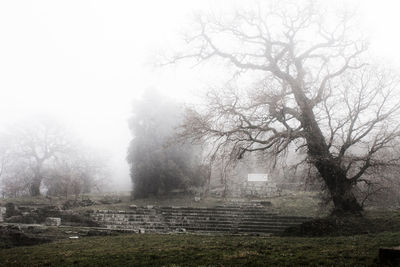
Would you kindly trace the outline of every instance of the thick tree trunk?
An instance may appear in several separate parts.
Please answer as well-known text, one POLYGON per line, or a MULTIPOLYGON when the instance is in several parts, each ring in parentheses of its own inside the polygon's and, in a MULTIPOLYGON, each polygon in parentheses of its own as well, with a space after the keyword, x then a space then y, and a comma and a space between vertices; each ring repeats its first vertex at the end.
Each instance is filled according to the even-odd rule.
POLYGON ((45 162, 45 158, 40 159, 38 158, 37 158, 37 164, 34 170, 34 176, 31 182, 29 190, 30 190, 30 195, 35 197, 36 196, 40 196, 40 187, 43 179, 42 172, 42 167, 44 160, 45 162))
POLYGON ((40 173, 40 168, 36 168, 38 169, 35 172, 35 174, 31 182, 29 190, 30 190, 30 195, 35 197, 36 196, 40 196, 40 188, 42 181, 42 177, 40 173))
POLYGON ((30 195, 35 197, 36 196, 40 196, 40 191, 41 179, 35 178, 30 185, 29 192, 30 190, 30 195))
POLYGON ((324 181, 326 185, 334 205, 333 215, 344 215, 348 214, 359 215, 362 210, 361 206, 358 202, 352 190, 353 186, 350 180, 346 176, 344 170, 332 159, 328 160, 318 160, 314 163, 324 181))
POLYGON ((333 215, 341 215, 350 214, 359 215, 362 210, 361 206, 358 202, 352 190, 353 189, 353 185, 346 175, 346 173, 340 165, 332 156, 326 143, 321 131, 315 121, 315 123, 306 136, 308 148, 308 153, 324 181, 329 192, 334 205, 333 215))
POLYGON ((333 215, 339 215, 350 214, 359 215, 362 210, 361 206, 358 202, 352 190, 353 189, 353 185, 346 175, 346 173, 337 161, 335 160, 330 152, 324 136, 316 120, 311 106, 305 96, 300 89, 297 89, 295 94, 296 100, 302 112, 301 121, 304 131, 308 149, 308 153, 314 164, 324 181, 329 192, 334 205, 333 215))

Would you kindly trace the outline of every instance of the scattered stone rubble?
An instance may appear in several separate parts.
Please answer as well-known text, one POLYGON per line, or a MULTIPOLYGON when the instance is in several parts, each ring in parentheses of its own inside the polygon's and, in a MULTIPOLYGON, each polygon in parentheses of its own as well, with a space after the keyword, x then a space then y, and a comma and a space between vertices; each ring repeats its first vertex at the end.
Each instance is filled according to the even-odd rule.
POLYGON ((24 205, 17 206, 12 203, 7 203, 5 207, 0 207, 0 221, 8 223, 35 224, 42 224, 58 226, 63 222, 63 225, 76 226, 98 227, 100 225, 92 219, 85 211, 77 212, 70 210, 64 210, 60 207, 48 205, 32 206, 22 206, 24 205), (47 219, 50 218, 58 218, 60 221, 53 219, 47 219))
POLYGON ((4 221, 4 217, 6 213, 6 208, 4 207, 0 207, 0 222, 3 222, 4 221))
POLYGON ((81 207, 85 207, 92 206, 97 204, 96 202, 89 199, 84 199, 82 200, 68 200, 63 203, 62 208, 62 209, 67 210, 73 208, 81 207))
POLYGON ((60 226, 61 224, 61 218, 51 217, 47 217, 45 221, 45 225, 48 226, 60 226))

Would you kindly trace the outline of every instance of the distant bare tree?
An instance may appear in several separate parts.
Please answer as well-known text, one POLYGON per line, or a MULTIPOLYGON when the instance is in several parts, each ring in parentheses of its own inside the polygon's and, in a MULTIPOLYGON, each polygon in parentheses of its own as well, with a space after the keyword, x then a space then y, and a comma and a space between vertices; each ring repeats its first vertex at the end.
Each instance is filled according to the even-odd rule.
POLYGON ((67 153, 71 148, 71 142, 68 138, 65 129, 58 125, 53 121, 47 120, 43 120, 31 125, 19 126, 13 134, 13 137, 15 141, 15 150, 13 151, 14 157, 25 160, 31 171, 32 175, 29 185, 29 191, 31 196, 36 196, 40 195, 40 188, 44 175, 43 173, 47 163, 62 154, 67 153))
POLYGON ((238 160, 247 152, 264 151, 276 156, 280 155, 288 149, 306 150, 307 160, 317 169, 327 188, 334 205, 334 214, 358 213, 363 209, 354 193, 354 187, 361 183, 368 183, 368 173, 374 168, 398 163, 398 156, 384 158, 379 152, 383 149, 392 149, 399 137, 399 126, 398 77, 389 71, 369 64, 364 57, 367 46, 366 41, 353 39, 357 30, 351 27, 351 20, 347 13, 336 16, 336 25, 330 13, 323 14, 317 13, 312 1, 306 7, 296 3, 274 6, 266 11, 262 6, 254 11, 237 11, 232 17, 219 19, 214 16, 198 16, 197 27, 187 39, 190 50, 173 58, 172 62, 193 58, 200 61, 227 62, 233 71, 233 77, 224 88, 210 91, 207 95, 205 107, 196 110, 192 109, 187 110, 184 131, 185 136, 215 144, 215 148, 229 147, 238 160))
POLYGON ((41 187, 46 188, 50 195, 62 195, 87 193, 102 183, 105 179, 107 168, 105 162, 94 156, 96 152, 82 145, 60 124, 53 120, 38 118, 38 119, 20 123, 10 128, 0 136, 0 161, 1 180, 3 195, 15 197, 26 194, 33 196, 39 196, 41 193, 41 187))
POLYGON ((54 161, 51 168, 48 169, 44 176, 44 184, 47 189, 47 195, 56 196, 63 196, 67 198, 72 195, 74 195, 76 199, 79 195, 89 193, 93 191, 101 191, 104 189, 104 185, 108 177, 108 169, 105 160, 90 154, 96 152, 86 147, 86 151, 78 150, 54 161))
POLYGON ((15 162, 7 162, 7 165, 4 166, 3 173, 1 179, 2 196, 5 197, 14 197, 14 198, 29 194, 29 185, 31 178, 29 167, 22 162, 17 161, 15 162))

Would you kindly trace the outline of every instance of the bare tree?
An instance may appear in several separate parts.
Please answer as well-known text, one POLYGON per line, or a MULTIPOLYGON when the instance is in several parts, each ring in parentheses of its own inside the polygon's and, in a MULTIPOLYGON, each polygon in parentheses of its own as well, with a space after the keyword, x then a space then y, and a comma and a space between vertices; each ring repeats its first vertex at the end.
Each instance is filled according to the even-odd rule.
POLYGON ((392 148, 399 136, 399 124, 398 79, 392 72, 368 64, 365 55, 367 44, 363 39, 352 40, 357 30, 351 27, 351 21, 348 12, 335 16, 336 25, 330 13, 319 14, 311 1, 306 7, 296 3, 274 6, 266 10, 261 6, 254 11, 237 11, 232 17, 220 19, 213 16, 198 16, 197 29, 187 39, 189 51, 174 57, 172 63, 192 57, 200 62, 208 61, 228 63, 233 76, 224 88, 210 91, 207 95, 206 106, 201 110, 188 109, 183 135, 196 139, 215 143, 215 149, 229 146, 232 152, 239 160, 246 152, 263 151, 277 156, 292 148, 306 151, 306 160, 317 169, 327 188, 334 205, 334 214, 358 213, 363 209, 354 193, 354 188, 358 183, 367 182, 368 171, 375 167, 397 163, 397 157, 381 157, 379 150, 392 148))
POLYGON ((61 124, 52 119, 44 118, 38 118, 18 123, 0 135, 0 174, 2 190, 4 195, 15 197, 28 194, 32 196, 36 196, 40 195, 41 188, 47 190, 47 194, 52 195, 59 195, 66 196, 74 194, 76 196, 82 193, 88 193, 92 190, 101 190, 103 185, 107 179, 108 173, 108 166, 104 157, 105 153, 99 153, 99 151, 82 144, 61 124))
POLYGON ((44 184, 47 189, 47 195, 56 196, 63 196, 67 198, 72 195, 74 195, 76 199, 79 195, 89 193, 95 190, 99 192, 103 190, 108 177, 108 167, 105 161, 105 159, 95 155, 96 151, 87 147, 80 149, 75 148, 73 152, 65 155, 53 161, 51 166, 44 175, 44 184))
POLYGON ((40 195, 40 188, 44 175, 43 173, 47 163, 48 163, 53 159, 68 152, 71 148, 71 141, 68 137, 65 129, 53 121, 49 120, 40 120, 30 125, 19 126, 14 133, 15 146, 14 155, 17 158, 25 160, 27 164, 32 172, 32 177, 29 186, 29 191, 31 196, 36 196, 40 195))

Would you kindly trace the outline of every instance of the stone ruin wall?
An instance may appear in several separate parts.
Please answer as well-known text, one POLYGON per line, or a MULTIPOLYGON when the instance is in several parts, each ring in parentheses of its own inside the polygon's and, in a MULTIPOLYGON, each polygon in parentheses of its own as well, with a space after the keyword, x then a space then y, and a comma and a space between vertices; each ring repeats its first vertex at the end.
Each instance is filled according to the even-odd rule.
POLYGON ((4 207, 0 207, 0 222, 3 222, 4 220, 4 219, 6 212, 6 208, 4 207))
POLYGON ((110 229, 129 229, 138 230, 145 228, 149 231, 153 230, 155 231, 162 230, 164 222, 163 218, 158 209, 150 207, 138 208, 132 211, 101 210, 94 211, 91 215, 92 219, 104 226, 110 229))

